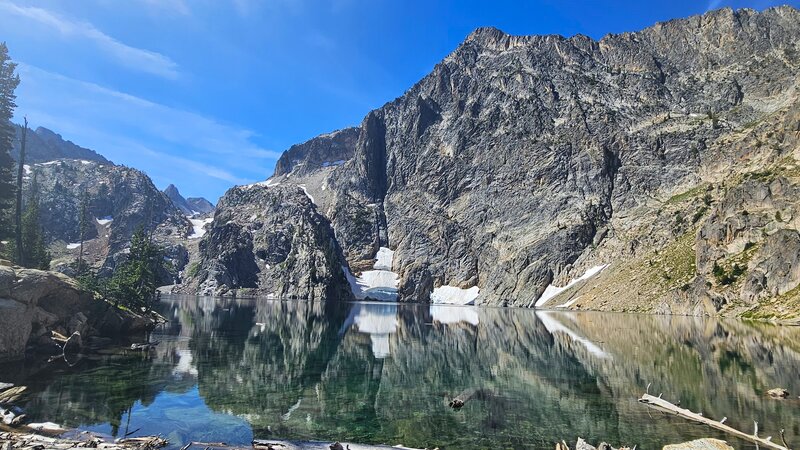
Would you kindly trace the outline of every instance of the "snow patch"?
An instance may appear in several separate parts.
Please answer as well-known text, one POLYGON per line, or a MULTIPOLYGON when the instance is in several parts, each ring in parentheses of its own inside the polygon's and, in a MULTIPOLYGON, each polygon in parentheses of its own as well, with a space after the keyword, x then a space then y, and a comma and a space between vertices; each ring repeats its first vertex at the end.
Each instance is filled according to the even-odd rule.
POLYGON ((432 303, 439 304, 445 304, 468 305, 473 304, 478 295, 480 290, 478 286, 474 286, 468 289, 463 289, 453 286, 441 286, 434 289, 430 297, 432 303))
POLYGON ((26 175, 30 175, 32 171, 31 166, 26 164, 27 165, 23 165, 24 172, 26 175))
POLYGON ((93 162, 88 160, 80 160, 81 163, 85 165, 93 164, 93 162))
POLYGON ((267 180, 241 186, 242 188, 247 189, 254 187, 259 186, 271 187, 280 185, 280 182, 276 181, 272 178, 267 179, 267 180))
POLYGON ((75 249, 79 247, 80 247, 80 243, 70 243, 65 247, 68 249, 75 249))
POLYGON ((322 163, 321 165, 322 167, 326 167, 339 166, 344 164, 345 162, 345 160, 337 160, 335 161, 329 162, 327 161, 322 163))
POLYGON ((455 324, 465 322, 477 326, 479 323, 478 311, 476 307, 447 305, 435 304, 430 306, 430 313, 433 321, 445 324, 455 324))
POLYGON ((537 312, 536 316, 542 323, 550 334, 553 335, 558 332, 561 332, 567 335, 574 341, 582 345, 592 354, 600 358, 608 358, 611 356, 591 341, 579 335, 575 332, 560 323, 556 318, 552 316, 553 312, 537 312))
POLYGON ((556 306, 556 308, 568 308, 574 304, 578 301, 580 297, 577 297, 564 303, 560 305, 556 306))
POLYGON ((393 301, 397 299, 397 290, 399 283, 399 275, 391 271, 394 252, 386 247, 381 247, 376 256, 377 260, 373 267, 374 270, 365 271, 358 277, 353 276, 346 267, 342 267, 344 273, 351 287, 352 292, 357 299, 364 299, 368 297, 372 299, 386 301, 393 301))
POLYGON ((191 223, 193 227, 193 232, 186 238, 190 239, 194 239, 203 237, 206 233, 205 226, 213 221, 213 218, 197 219, 187 217, 191 223))
POLYGON ((304 191, 305 194, 313 204, 316 204, 314 197, 310 195, 307 189, 305 184, 299 184, 301 185, 297 185, 304 191))
POLYGON ((106 225, 110 224, 113 220, 113 217, 109 216, 105 216, 107 217, 100 218, 96 218, 97 223, 98 223, 101 225, 106 225))
POLYGON ((535 306, 537 307, 541 306, 554 297, 581 281, 591 278, 599 273, 606 268, 608 264, 590 267, 581 277, 571 280, 565 287, 558 287, 551 284, 547 286, 539 299, 535 301, 535 306))

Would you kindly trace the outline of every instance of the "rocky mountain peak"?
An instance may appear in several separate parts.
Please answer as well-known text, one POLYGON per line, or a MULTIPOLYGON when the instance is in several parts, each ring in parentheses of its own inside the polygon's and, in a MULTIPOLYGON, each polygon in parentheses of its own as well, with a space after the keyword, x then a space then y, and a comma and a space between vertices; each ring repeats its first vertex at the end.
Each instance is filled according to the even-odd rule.
MULTIPOLYGON (((102 164, 113 165, 113 163, 93 150, 79 146, 70 141, 63 139, 61 135, 56 133, 51 130, 44 127, 38 127, 32 132, 28 131, 26 141, 26 163, 40 163, 62 159, 72 159, 97 162, 102 164)), ((16 134, 11 154, 14 159, 18 161, 20 148, 20 141, 22 130, 21 126, 15 124, 16 134)))
POLYGON ((170 184, 163 192, 177 208, 187 216, 204 215, 214 211, 214 205, 204 198, 184 198, 180 193, 178 189, 174 184, 170 184))
MULTIPOLYGON (((399 275, 398 291, 401 301, 429 301, 441 288, 449 292, 480 291, 475 302, 496 305, 580 307, 714 314, 723 309, 734 310, 742 291, 751 299, 794 292, 800 278, 793 272, 777 280, 774 275, 778 262, 759 249, 797 242, 796 202, 776 191, 793 192, 798 162, 790 121, 799 103, 797 75, 800 64, 800 17, 796 9, 783 7, 760 11, 727 9, 657 24, 641 31, 609 35, 598 41, 586 36, 513 36, 494 28, 480 28, 402 96, 366 114, 359 127, 347 130, 341 166, 325 167, 320 162, 331 154, 336 135, 324 135, 288 149, 270 180, 258 186, 259 198, 228 193, 243 202, 230 212, 243 210, 236 230, 221 227, 231 219, 222 217, 204 241, 228 242, 243 250, 230 261, 223 246, 205 246, 202 262, 219 290, 240 288, 239 275, 248 275, 249 285, 269 290, 285 275, 315 279, 299 265, 290 273, 271 263, 269 277, 238 269, 242 261, 261 263, 249 242, 254 234, 264 239, 264 250, 289 238, 261 232, 262 226, 247 220, 269 205, 268 221, 281 217, 282 203, 308 207, 308 220, 329 221, 337 245, 352 274, 373 266, 381 248, 393 251, 392 270, 399 275), (786 174, 787 185, 775 184, 775 206, 750 204, 742 213, 723 192, 761 192, 766 187, 741 184, 748 176, 773 182, 778 174, 786 174), (557 297, 590 286, 604 286, 568 300, 557 297), (743 233, 734 246, 724 247, 736 233, 743 233)), ((299 240, 307 245, 327 241, 321 227, 317 238, 299 240)), ((325 253, 328 263, 339 257, 325 253)))

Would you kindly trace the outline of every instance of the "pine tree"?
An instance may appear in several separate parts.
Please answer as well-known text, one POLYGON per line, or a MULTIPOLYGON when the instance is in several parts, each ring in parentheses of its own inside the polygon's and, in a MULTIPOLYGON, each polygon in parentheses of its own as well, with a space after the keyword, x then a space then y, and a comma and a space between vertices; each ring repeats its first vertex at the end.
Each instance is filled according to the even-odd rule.
POLYGON ((38 184, 36 173, 34 172, 31 184, 30 191, 21 220, 22 242, 23 247, 21 252, 23 260, 18 263, 27 267, 45 270, 49 269, 51 258, 45 244, 43 231, 40 220, 40 208, 38 184))
POLYGON ((14 229, 12 222, 15 191, 14 174, 14 162, 10 154, 12 149, 15 132, 14 126, 11 122, 14 110, 16 97, 14 92, 20 81, 19 77, 15 72, 16 64, 11 61, 8 53, 8 49, 5 43, 0 43, 0 239, 7 239, 11 237, 14 229))
POLYGON ((34 171, 28 195, 24 205, 24 210, 21 217, 21 248, 16 240, 11 242, 8 247, 10 255, 12 255, 15 263, 24 267, 45 270, 49 269, 51 257, 45 244, 44 234, 40 220, 40 209, 39 192, 36 172, 34 171))
POLYGON ((15 218, 15 239, 17 250, 16 258, 20 264, 24 265, 24 261, 21 253, 23 249, 22 240, 22 203, 23 181, 26 147, 26 140, 28 128, 28 122, 26 117, 25 119, 21 137, 17 176, 16 187, 15 218))
POLYGON ((133 234, 128 259, 117 267, 109 284, 107 296, 114 300, 116 305, 123 305, 130 308, 136 308, 150 310, 155 300, 158 283, 159 270, 164 269, 164 252, 140 226, 133 234))

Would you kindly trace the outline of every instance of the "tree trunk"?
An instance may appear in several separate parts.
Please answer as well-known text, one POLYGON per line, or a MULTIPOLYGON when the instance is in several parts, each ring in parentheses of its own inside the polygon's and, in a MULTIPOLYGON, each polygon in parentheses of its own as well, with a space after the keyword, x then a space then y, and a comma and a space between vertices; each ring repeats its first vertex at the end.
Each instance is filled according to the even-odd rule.
POLYGON ((16 196, 15 232, 17 265, 24 266, 23 256, 22 227, 21 221, 22 213, 22 202, 23 180, 26 145, 26 138, 28 126, 27 118, 24 118, 24 127, 22 131, 17 177, 16 196))

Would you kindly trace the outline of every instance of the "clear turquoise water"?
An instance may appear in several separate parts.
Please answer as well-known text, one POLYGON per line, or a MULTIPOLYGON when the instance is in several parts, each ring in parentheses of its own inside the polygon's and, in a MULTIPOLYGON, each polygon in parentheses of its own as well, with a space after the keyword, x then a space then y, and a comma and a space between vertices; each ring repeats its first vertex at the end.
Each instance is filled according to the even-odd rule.
MULTIPOLYGON (((712 319, 594 313, 544 312, 516 309, 358 303, 318 303, 178 297, 164 297, 160 308, 171 323, 154 332, 150 339, 162 341, 151 354, 120 351, 81 359, 73 366, 36 360, 0 366, 0 380, 29 386, 29 393, 22 405, 33 418, 114 436, 163 434, 176 448, 190 441, 219 442, 248 445, 253 438, 322 439, 448 449, 552 449, 556 440, 583 438, 646 449, 703 436, 724 437, 706 428, 649 410, 635 400, 647 389, 712 418, 729 417, 727 422, 751 432, 755 419, 764 437, 784 428, 790 441, 800 442, 800 329, 712 319), (476 393, 460 411, 449 409, 446 401, 463 392, 476 393), (782 401, 769 399, 764 392, 771 387, 787 387, 794 397, 782 401)), ((748 445, 728 439, 737 449, 748 445)))

